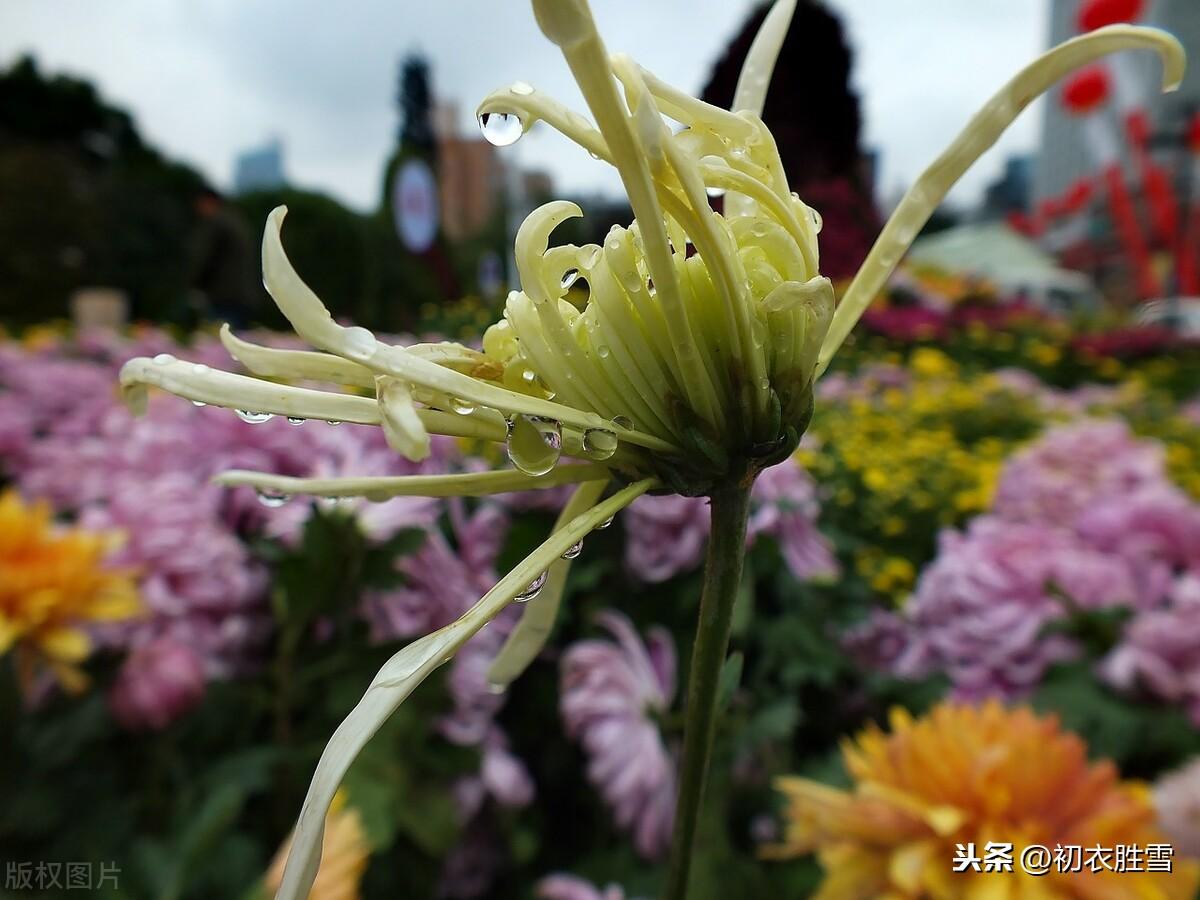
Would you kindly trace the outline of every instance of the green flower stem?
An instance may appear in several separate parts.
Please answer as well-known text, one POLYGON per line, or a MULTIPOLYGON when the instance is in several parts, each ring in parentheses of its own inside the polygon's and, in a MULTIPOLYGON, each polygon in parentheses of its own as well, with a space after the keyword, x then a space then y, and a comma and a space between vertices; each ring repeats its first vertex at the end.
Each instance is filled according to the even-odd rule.
POLYGON ((711 498, 711 533, 708 545, 700 610, 687 687, 683 760, 679 784, 669 873, 665 895, 666 900, 684 900, 687 895, 690 870, 715 730, 720 674, 727 654, 733 610, 743 567, 751 484, 749 480, 720 488, 711 498))

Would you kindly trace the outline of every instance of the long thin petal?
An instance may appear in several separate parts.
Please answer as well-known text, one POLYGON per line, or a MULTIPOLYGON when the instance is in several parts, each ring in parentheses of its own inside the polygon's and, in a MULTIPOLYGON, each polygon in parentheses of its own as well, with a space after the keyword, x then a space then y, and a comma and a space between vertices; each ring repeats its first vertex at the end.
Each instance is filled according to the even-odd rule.
POLYGON ((312 351, 290 350, 260 346, 235 336, 227 324, 221 327, 220 340, 233 359, 241 363, 254 374, 265 377, 308 380, 375 389, 375 375, 371 370, 357 363, 329 354, 312 351))
MULTIPOLYGON (((175 395, 209 405, 298 418, 376 425, 381 423, 381 411, 375 398, 295 387, 173 359, 143 358, 130 359, 121 369, 120 382, 126 401, 135 413, 144 412, 147 401, 147 386, 155 386, 175 395)), ((507 437, 503 417, 491 410, 478 410, 467 416, 429 409, 418 409, 417 414, 424 427, 431 433, 501 442, 507 437)), ((568 450, 576 445, 577 438, 568 442, 568 450)))
POLYGON ((376 391, 385 439, 390 447, 412 461, 419 462, 429 457, 431 446, 429 433, 421 420, 408 385, 404 382, 384 377, 378 377, 376 391))
POLYGON ((1182 78, 1186 57, 1180 42, 1164 30, 1115 24, 1069 40, 1041 55, 1000 89, 983 107, 943 153, 921 174, 893 213, 838 306, 820 353, 817 375, 821 374, 939 203, 967 169, 987 150, 1025 107, 1065 75, 1107 54, 1127 49, 1152 49, 1159 53, 1163 63, 1163 90, 1174 90, 1182 78))
POLYGON ((545 475, 531 476, 514 469, 435 475, 349 477, 345 478, 300 478, 233 469, 214 477, 214 482, 228 486, 253 486, 266 492, 290 496, 303 495, 330 497, 360 497, 379 502, 398 496, 446 497, 463 496, 480 496, 553 487, 568 484, 597 481, 603 484, 611 478, 611 472, 607 467, 596 464, 558 466, 545 475))
POLYGON ((276 900, 306 900, 319 868, 325 818, 336 791, 351 763, 368 741, 407 696, 436 668, 451 658, 459 648, 510 603, 548 565, 594 529, 658 483, 652 479, 633 483, 556 531, 457 621, 404 647, 381 668, 357 705, 338 727, 319 760, 294 832, 293 842, 276 900))
POLYGON ((761 117, 774 68, 789 28, 796 4, 795 0, 778 0, 767 15, 759 29, 743 64, 736 87, 732 108, 734 113, 745 111, 761 117))
MULTIPOLYGON (((505 687, 522 674, 545 646, 556 619, 572 560, 560 557, 548 569, 547 581, 537 596, 525 604, 520 618, 490 666, 487 677, 490 683, 498 687, 505 687)), ((562 511, 554 526, 557 531, 581 512, 595 504, 605 487, 605 482, 590 482, 582 485, 576 490, 562 511)))

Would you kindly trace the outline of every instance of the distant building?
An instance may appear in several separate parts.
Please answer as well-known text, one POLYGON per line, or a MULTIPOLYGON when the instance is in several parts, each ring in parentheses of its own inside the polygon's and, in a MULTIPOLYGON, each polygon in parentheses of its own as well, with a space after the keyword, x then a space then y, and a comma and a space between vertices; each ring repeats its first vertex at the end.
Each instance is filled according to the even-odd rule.
MULTIPOLYGON (((1059 91, 1055 90, 1047 96, 1042 115, 1042 138, 1035 171, 1034 200, 1061 196, 1073 182, 1093 171, 1093 161, 1089 158, 1081 123, 1064 112, 1059 101, 1059 91)), ((1164 95, 1160 91, 1161 64, 1154 53, 1141 50, 1121 52, 1129 71, 1136 72, 1141 94, 1149 100, 1148 106, 1156 128, 1178 129, 1190 112, 1200 108, 1200 65, 1190 64, 1179 92, 1164 95)), ((1152 25, 1171 31, 1183 44, 1193 62, 1200 54, 1200 3, 1195 0, 1150 0, 1140 24, 1152 25)), ((1080 4, 1079 0, 1051 0, 1049 44, 1054 45, 1078 33, 1076 18, 1080 4)))
POLYGON ((434 121, 439 189, 442 212, 442 228, 448 238, 456 241, 475 236, 490 224, 502 206, 505 187, 505 170, 496 148, 476 133, 464 136, 459 129, 457 106, 449 103, 440 103, 435 107, 434 121))
POLYGON ((287 184, 283 169, 283 143, 278 139, 273 139, 265 145, 242 152, 237 157, 235 162, 234 191, 240 193, 277 188, 287 184))
POLYGON ((1026 213, 1030 210, 1034 161, 1031 155, 1010 156, 1006 161, 1002 175, 985 188, 982 217, 988 220, 1001 219, 1014 212, 1026 213))

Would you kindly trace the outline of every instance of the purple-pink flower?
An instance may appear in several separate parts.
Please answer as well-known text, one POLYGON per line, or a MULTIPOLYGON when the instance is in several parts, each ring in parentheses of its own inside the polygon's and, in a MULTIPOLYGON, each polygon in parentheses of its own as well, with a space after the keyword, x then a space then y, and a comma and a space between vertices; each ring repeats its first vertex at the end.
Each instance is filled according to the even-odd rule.
POLYGON ((1098 498, 1118 496, 1165 479, 1164 450, 1158 442, 1136 438, 1126 424, 1118 420, 1088 419, 1050 429, 1036 442, 1013 456, 1005 465, 998 482, 993 511, 1002 518, 1016 521, 1072 527, 1079 513, 1098 498))
POLYGON ((1185 575, 1178 579, 1172 589, 1167 607, 1141 612, 1126 626, 1122 640, 1102 662, 1100 671, 1105 680, 1117 688, 1128 691, 1142 690, 1162 701, 1179 704, 1185 708, 1194 722, 1200 725, 1200 575, 1185 575))
POLYGON ((1063 636, 1043 633, 1047 625, 1065 618, 1073 608, 1091 609, 1140 604, 1140 588, 1129 566, 1118 557, 1096 551, 1067 530, 1048 525, 1020 523, 992 517, 977 518, 964 533, 948 530, 941 535, 938 556, 923 572, 903 615, 911 630, 909 644, 893 663, 893 671, 904 677, 917 677, 932 671, 947 673, 959 698, 973 699, 988 695, 1019 696, 1038 684, 1049 665, 1075 656, 1075 646, 1063 636))
POLYGON ((669 847, 676 794, 676 768, 674 758, 666 747, 654 716, 667 712, 675 692, 675 651, 670 635, 662 628, 651 628, 643 642, 626 616, 611 610, 598 615, 597 620, 616 640, 592 639, 572 644, 561 661, 560 708, 568 735, 581 742, 588 757, 588 776, 611 808, 618 827, 632 832, 635 849, 645 858, 659 858, 669 847))
POLYGON ((1191 857, 1200 857, 1200 758, 1195 758, 1180 769, 1160 777, 1154 786, 1154 803, 1159 825, 1179 854, 1191 857))
MULTIPOLYGON (((838 575, 839 567, 831 546, 816 526, 820 508, 813 479, 794 459, 762 471, 753 488, 747 538, 748 547, 763 534, 777 541, 785 563, 794 577, 800 580, 828 578, 838 575)), ((644 583, 659 583, 699 567, 703 559, 710 527, 708 501, 704 498, 644 495, 632 503, 623 516, 626 537, 625 560, 630 572, 644 583)))
POLYGON ((251 665, 255 652, 269 634, 270 616, 265 607, 266 569, 250 556, 245 546, 220 518, 220 490, 212 486, 196 485, 194 477, 178 472, 147 478, 119 473, 113 476, 105 502, 89 505, 79 518, 85 528, 123 530, 127 539, 113 560, 139 573, 139 589, 148 610, 144 617, 105 627, 100 636, 103 644, 135 647, 159 637, 168 637, 188 647, 201 658, 209 677, 227 677, 251 665))
POLYGON ((189 646, 164 636, 135 647, 125 659, 108 694, 108 702, 113 715, 122 726, 130 730, 161 730, 193 708, 203 697, 206 681, 203 661, 189 646))
POLYGON ((625 900, 625 892, 617 885, 611 884, 602 889, 581 878, 572 875, 557 873, 542 878, 535 886, 535 897, 539 900, 625 900))

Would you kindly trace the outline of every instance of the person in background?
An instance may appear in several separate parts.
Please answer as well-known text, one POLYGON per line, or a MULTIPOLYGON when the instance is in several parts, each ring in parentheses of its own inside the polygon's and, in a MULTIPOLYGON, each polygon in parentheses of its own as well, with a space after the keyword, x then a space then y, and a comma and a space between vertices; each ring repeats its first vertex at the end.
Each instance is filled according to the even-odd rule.
MULTIPOLYGON (((821 272, 836 281, 854 275, 882 227, 873 198, 873 177, 870 160, 860 147, 861 122, 858 98, 849 85, 852 58, 839 19, 819 2, 799 0, 774 72, 762 118, 775 137, 789 183, 809 206, 822 215, 821 272)), ((703 100, 726 109, 731 106, 740 69, 770 5, 765 3, 753 10, 716 65, 703 94, 703 100)))
POLYGON ((242 218, 226 204, 221 195, 211 188, 205 188, 197 196, 195 203, 197 222, 191 245, 191 273, 190 284, 194 297, 194 306, 201 319, 212 319, 229 323, 234 328, 243 328, 255 319, 261 293, 254 243, 242 218))

